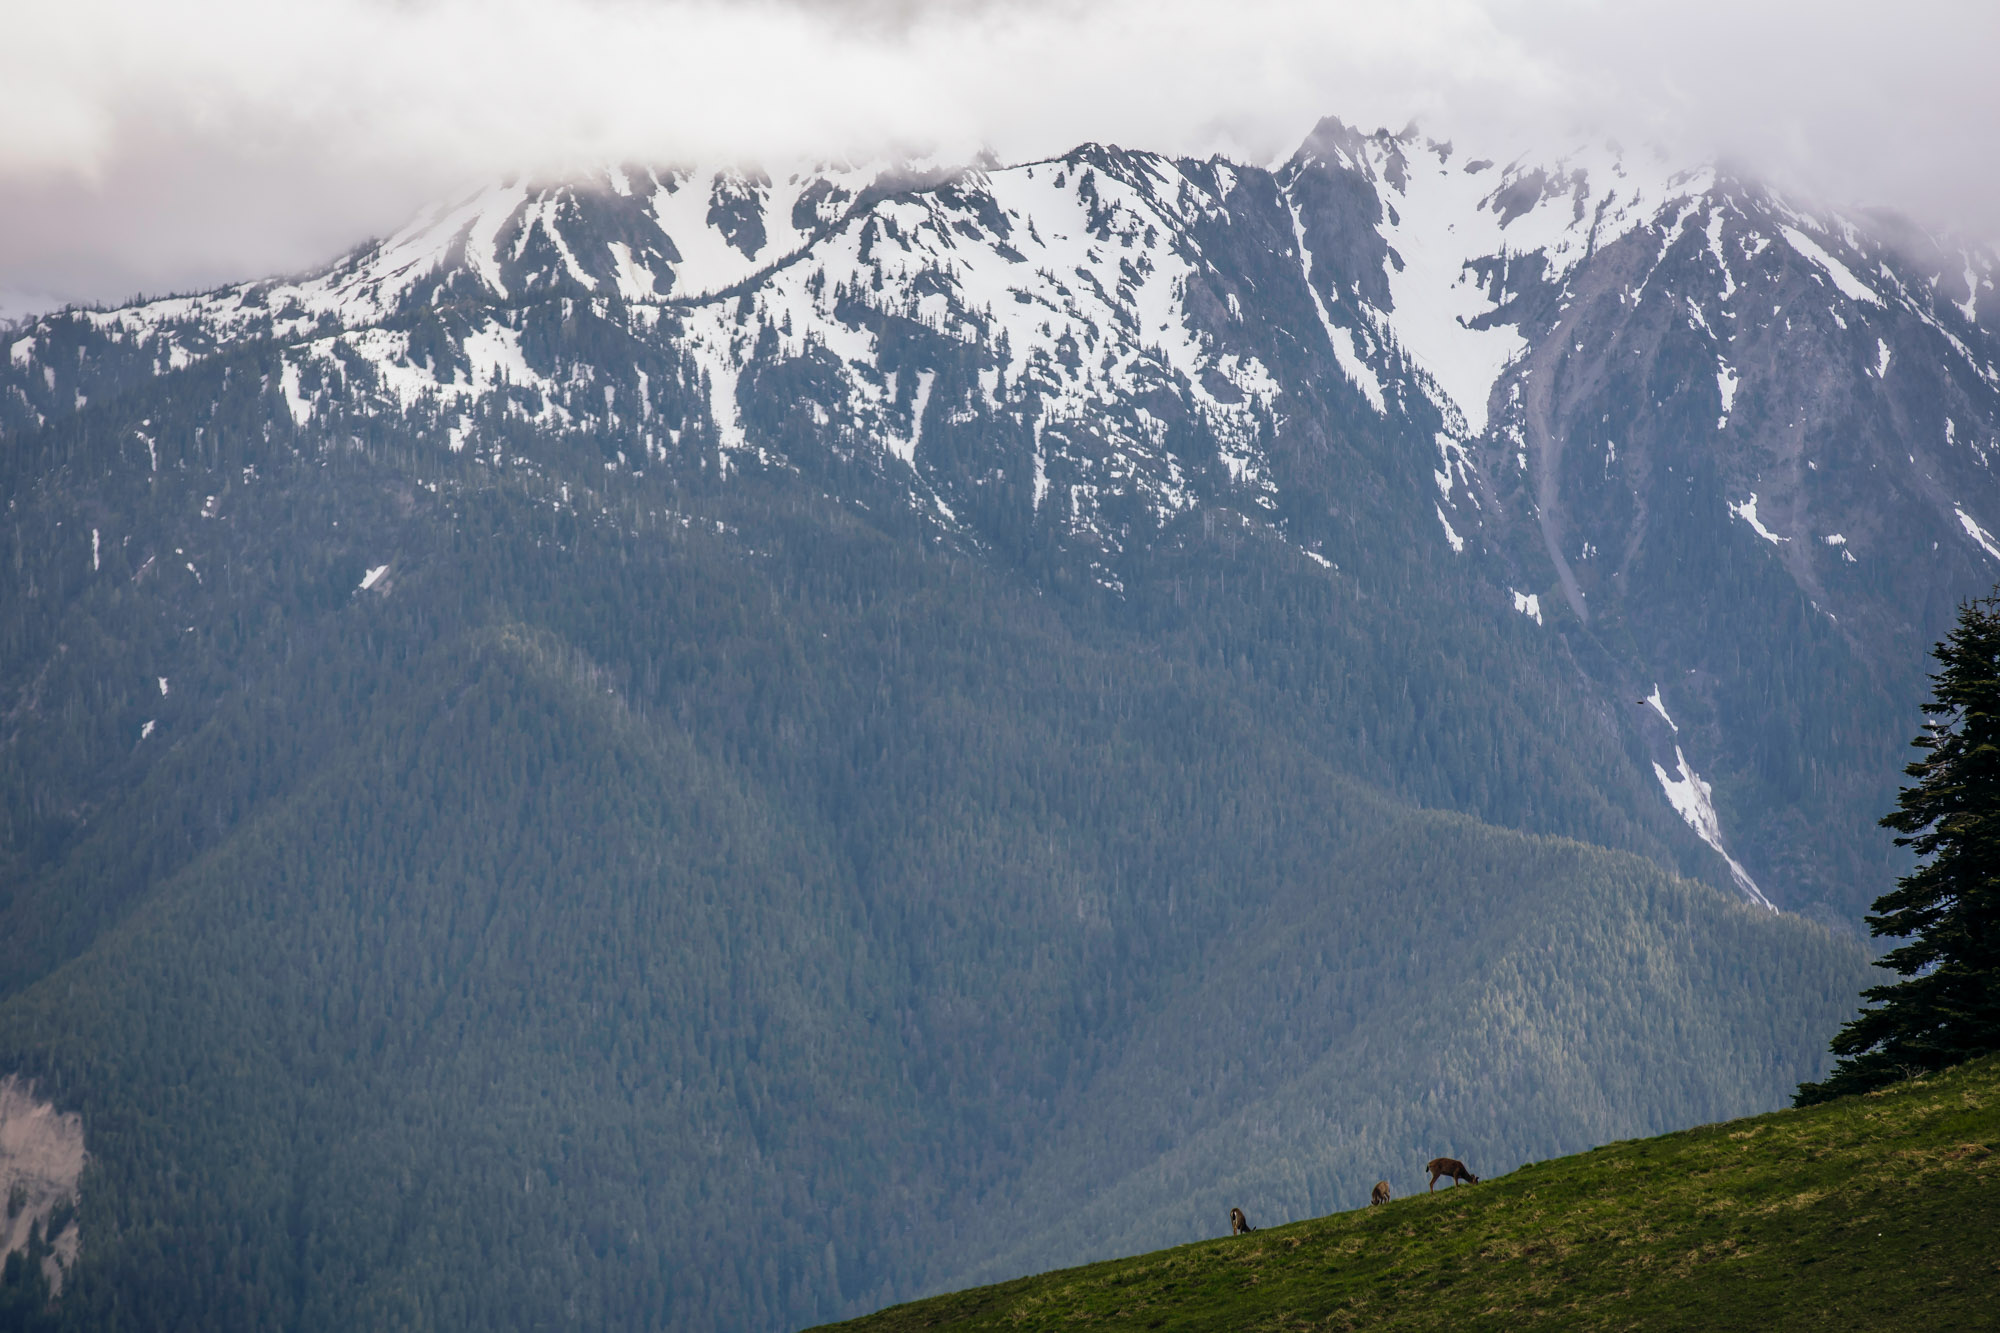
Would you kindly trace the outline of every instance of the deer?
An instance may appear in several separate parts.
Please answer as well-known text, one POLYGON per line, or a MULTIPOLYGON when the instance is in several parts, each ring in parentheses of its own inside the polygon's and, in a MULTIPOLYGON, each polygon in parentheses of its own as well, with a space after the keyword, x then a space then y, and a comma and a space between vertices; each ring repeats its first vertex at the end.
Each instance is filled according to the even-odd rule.
POLYGON ((1479 1178, 1468 1170, 1464 1163, 1456 1159, 1440 1157, 1431 1160, 1427 1165, 1430 1176, 1430 1190, 1434 1191, 1437 1181, 1441 1178, 1451 1179, 1454 1184, 1461 1181, 1468 1183, 1479 1183, 1479 1178))
POLYGON ((1232 1236, 1244 1234, 1255 1230, 1241 1209, 1233 1207, 1230 1213, 1232 1236))
POLYGON ((1391 1187, 1387 1181, 1378 1181, 1373 1187, 1369 1206, 1375 1206, 1387 1203, 1391 1197, 1391 1187))

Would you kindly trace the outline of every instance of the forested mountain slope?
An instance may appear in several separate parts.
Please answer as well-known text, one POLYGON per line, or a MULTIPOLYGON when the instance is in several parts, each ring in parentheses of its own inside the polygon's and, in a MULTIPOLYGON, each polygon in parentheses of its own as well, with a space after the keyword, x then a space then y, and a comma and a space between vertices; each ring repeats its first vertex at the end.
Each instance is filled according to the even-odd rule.
POLYGON ((85 1258, 60 1308, 81 1325, 180 1317, 236 1323, 774 1327, 877 1304, 1004 1266, 1184 1234, 1227 1187, 1311 1212, 1353 1192, 1376 1156, 1449 1136, 1523 1156, 1769 1103, 1819 1067, 1818 1045, 1861 979, 1857 948, 1626 855, 1522 835, 1369 794, 1320 757, 1326 729, 1248 702, 1261 688, 1226 665, 1136 651, 1129 633, 843 519, 808 497, 718 534, 708 522, 624 535, 479 495, 435 541, 479 537, 318 613, 295 606, 250 689, 236 690, 10 902, 15 993, 0 1012, 0 1054, 91 1127, 85 1258))
POLYGON ((1452 1142, 1505 1161, 1770 1106, 1810 1076, 1866 972, 1852 920, 1884 881, 1880 814, 1920 695, 1922 643, 1989 574, 1994 369, 1984 258, 1928 283, 1912 258, 1713 173, 1676 177, 1612 161, 1505 167, 1329 123, 1280 171, 1090 147, 1053 162, 952 172, 870 167, 763 175, 618 168, 590 181, 500 187, 308 278, 40 320, 9 333, 0 409, 11 579, 0 613, 0 1062, 86 1124, 82 1258, 57 1310, 66 1321, 773 1328, 856 1313, 895 1298, 1196 1234, 1225 1192, 1296 1216, 1337 1206, 1391 1154, 1452 1142), (1887 350, 1842 371, 1863 328, 1887 350), (1942 441, 1919 438, 1933 402, 1952 415, 1942 441))

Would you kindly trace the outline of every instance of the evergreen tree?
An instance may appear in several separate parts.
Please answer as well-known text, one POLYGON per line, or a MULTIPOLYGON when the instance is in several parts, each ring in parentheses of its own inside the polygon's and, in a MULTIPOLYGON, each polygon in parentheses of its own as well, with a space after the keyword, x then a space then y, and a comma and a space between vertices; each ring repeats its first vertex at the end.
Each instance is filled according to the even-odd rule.
POLYGON ((1962 606, 1956 630, 1933 650, 1943 668, 1933 676, 1936 696, 1923 709, 1930 718, 1913 744, 1928 754, 1905 769, 1916 782, 1903 790, 1896 810, 1880 822, 1900 834, 1895 843, 1913 848, 1922 864, 1879 900, 1868 920, 1873 934, 1907 940, 1879 961, 1906 979, 1863 992, 1872 1005, 1843 1027, 1830 1046, 1839 1059, 1826 1081, 1801 1085, 1794 1102, 1805 1105, 1875 1088, 1918 1073, 1942 1069, 2000 1048, 2000 595, 1962 606))

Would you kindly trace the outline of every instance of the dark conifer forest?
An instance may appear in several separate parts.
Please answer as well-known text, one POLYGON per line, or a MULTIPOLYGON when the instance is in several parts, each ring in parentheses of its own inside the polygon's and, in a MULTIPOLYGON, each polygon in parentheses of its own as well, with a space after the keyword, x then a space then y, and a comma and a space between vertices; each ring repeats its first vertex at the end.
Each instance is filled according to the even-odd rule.
POLYGON ((1447 1136, 1468 1153, 1529 1155, 1751 1109, 1809 1075, 1861 976, 1858 945, 1667 873, 1642 855, 1655 836, 1599 795, 1616 754, 1512 748, 1491 716, 1557 718, 1565 699, 1496 625, 1418 625, 1292 569, 1248 538, 1173 567, 1128 603, 1044 591, 779 482, 586 514, 532 502, 535 484, 454 485, 449 506, 386 450, 272 469, 231 499, 283 495, 281 526, 199 584, 197 629, 129 614, 131 576, 20 600, 10 638, 50 637, 92 669, 51 672, 33 733, 15 742, 16 824, 0 1060, 86 1119, 93 1164, 79 1212, 89 1254, 57 1308, 75 1326, 779 1327, 875 1305, 968 1277, 1183 1235, 1232 1191, 1256 1188, 1265 1213, 1308 1215, 1361 1198, 1381 1166, 1447 1136), (364 568, 385 559, 392 575, 358 594, 364 568))

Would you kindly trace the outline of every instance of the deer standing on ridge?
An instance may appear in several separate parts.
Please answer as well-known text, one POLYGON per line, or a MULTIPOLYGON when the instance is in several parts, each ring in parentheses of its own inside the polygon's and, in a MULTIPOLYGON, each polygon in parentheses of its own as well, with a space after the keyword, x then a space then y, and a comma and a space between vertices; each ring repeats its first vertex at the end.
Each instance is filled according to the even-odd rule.
POLYGON ((1456 1159, 1445 1157, 1440 1157, 1431 1160, 1427 1165, 1430 1176, 1430 1190, 1434 1191, 1435 1185, 1440 1178, 1450 1179, 1454 1182, 1479 1183, 1479 1178, 1468 1170, 1464 1163, 1456 1159))

